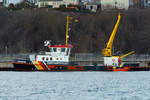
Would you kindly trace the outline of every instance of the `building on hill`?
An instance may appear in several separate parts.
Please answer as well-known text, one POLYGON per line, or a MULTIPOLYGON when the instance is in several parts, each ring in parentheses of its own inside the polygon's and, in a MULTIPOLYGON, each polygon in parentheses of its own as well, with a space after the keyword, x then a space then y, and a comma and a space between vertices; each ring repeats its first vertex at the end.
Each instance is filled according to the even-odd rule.
POLYGON ((10 4, 14 4, 15 5, 23 1, 24 0, 3 0, 3 5, 6 7, 10 6, 8 5, 10 4))
POLYGON ((145 6, 148 7, 150 7, 150 0, 146 0, 145 2, 145 6))
POLYGON ((129 6, 129 0, 101 0, 101 8, 102 10, 111 9, 115 9, 115 8, 119 9, 123 9, 128 10, 129 6))
POLYGON ((37 5, 38 4, 38 0, 23 0, 30 3, 31 4, 37 5))
POLYGON ((39 0, 38 3, 38 8, 44 7, 55 8, 59 8, 61 4, 62 5, 63 4, 63 0, 39 0))
POLYGON ((147 1, 147 2, 150 8, 150 0, 147 1))
POLYGON ((63 4, 68 5, 74 5, 78 4, 78 0, 63 0, 63 4))
POLYGON ((93 12, 96 12, 98 8, 98 5, 94 4, 89 4, 85 5, 85 8, 93 12))
POLYGON ((150 7, 150 0, 133 0, 133 8, 141 8, 150 7))
POLYGON ((138 5, 139 7, 137 8, 145 8, 145 1, 147 0, 138 0, 138 5))
POLYGON ((99 1, 101 0, 93 0, 95 1, 86 2, 88 3, 84 5, 86 9, 90 10, 92 12, 97 12, 97 11, 100 7, 100 2, 99 1))
POLYGON ((69 5, 74 5, 79 4, 79 1, 81 0, 38 0, 38 7, 40 8, 41 7, 45 7, 58 8, 61 6, 59 5, 65 5, 67 7, 69 5))
POLYGON ((4 7, 3 6, 3 0, 0 0, 0 8, 4 7))

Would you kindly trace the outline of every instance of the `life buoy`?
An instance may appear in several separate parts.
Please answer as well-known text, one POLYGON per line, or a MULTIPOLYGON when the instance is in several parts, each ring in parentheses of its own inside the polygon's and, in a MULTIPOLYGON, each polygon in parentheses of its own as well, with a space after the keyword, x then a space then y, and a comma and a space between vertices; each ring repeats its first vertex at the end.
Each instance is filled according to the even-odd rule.
POLYGON ((113 62, 115 62, 115 59, 112 59, 113 62))

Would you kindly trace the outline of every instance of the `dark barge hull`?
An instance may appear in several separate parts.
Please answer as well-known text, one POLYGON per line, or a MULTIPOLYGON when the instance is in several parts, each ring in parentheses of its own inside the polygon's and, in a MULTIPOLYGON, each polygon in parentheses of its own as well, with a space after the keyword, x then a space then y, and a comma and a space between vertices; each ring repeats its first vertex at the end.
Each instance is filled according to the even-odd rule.
POLYGON ((12 70, 17 71, 115 71, 113 72, 122 71, 150 71, 150 67, 142 67, 142 68, 138 66, 126 66, 120 67, 104 66, 95 66, 97 65, 93 66, 95 65, 91 66, 84 66, 68 65, 47 65, 41 64, 40 68, 39 68, 35 65, 34 64, 22 63, 13 63, 14 67, 14 69, 12 70))
POLYGON ((69 65, 45 65, 41 66, 44 68, 42 69, 38 69, 37 66, 33 65, 35 64, 20 63, 13 63, 14 67, 14 70, 17 71, 107 71, 107 68, 104 66, 83 66, 69 65))

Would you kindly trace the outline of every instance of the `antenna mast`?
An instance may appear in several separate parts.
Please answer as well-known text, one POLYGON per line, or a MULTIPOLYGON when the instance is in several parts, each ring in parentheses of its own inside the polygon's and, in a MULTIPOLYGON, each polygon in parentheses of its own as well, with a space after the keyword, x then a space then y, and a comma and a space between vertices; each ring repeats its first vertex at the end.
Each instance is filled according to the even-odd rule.
POLYGON ((72 20, 72 17, 67 16, 67 17, 66 30, 66 47, 68 44, 69 35, 68 34, 70 30, 69 25, 70 22, 71 24, 70 20, 72 20))

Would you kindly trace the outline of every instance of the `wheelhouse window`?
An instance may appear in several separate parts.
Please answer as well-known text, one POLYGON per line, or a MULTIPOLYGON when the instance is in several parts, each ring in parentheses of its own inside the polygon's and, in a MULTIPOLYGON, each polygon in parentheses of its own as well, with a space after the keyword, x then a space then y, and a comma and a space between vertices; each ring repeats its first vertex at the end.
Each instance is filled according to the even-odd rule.
POLYGON ((71 49, 69 48, 68 48, 66 53, 67 57, 71 49))
POLYGON ((50 52, 53 52, 53 50, 54 49, 50 48, 50 52))
POLYGON ((61 48, 61 52, 65 52, 65 48, 61 48))
POLYGON ((49 60, 47 56, 46 60, 48 61, 49 60))
POLYGON ((53 48, 53 51, 56 52, 57 52, 57 48, 53 48))
POLYGON ((42 57, 43 62, 45 59, 45 57, 42 57))
POLYGON ((52 60, 52 57, 49 59, 52 60))
POLYGON ((69 49, 67 49, 66 55, 68 56, 69 49))

